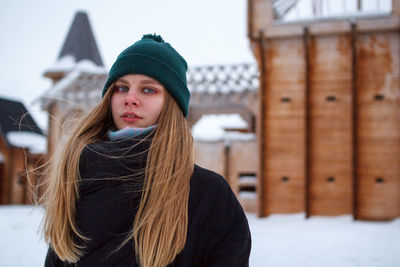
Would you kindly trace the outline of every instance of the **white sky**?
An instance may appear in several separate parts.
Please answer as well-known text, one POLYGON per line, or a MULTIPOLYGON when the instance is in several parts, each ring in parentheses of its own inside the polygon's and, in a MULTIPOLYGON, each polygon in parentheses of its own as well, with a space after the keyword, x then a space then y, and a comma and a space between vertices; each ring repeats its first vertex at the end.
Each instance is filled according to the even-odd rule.
MULTIPOLYGON (((107 70, 121 51, 134 42, 140 39, 143 34, 154 32, 161 35, 166 41, 171 43, 185 58, 190 66, 199 65, 255 62, 254 58, 250 49, 246 31, 247 25, 247 0, 112 0, 2 0, 0 6, 0 96, 19 100, 24 103, 42 127, 45 127, 46 116, 40 109, 38 104, 32 106, 32 102, 51 86, 49 79, 43 77, 43 72, 54 64, 62 47, 76 11, 83 10, 87 12, 103 61, 107 70)), ((391 0, 363 0, 363 5, 372 10, 376 8, 377 3, 382 3, 382 8, 386 8, 391 0)), ((331 6, 353 0, 322 0, 331 6)), ((310 0, 301 0, 305 2, 310 0)))
POLYGON ((66 37, 76 11, 81 10, 87 11, 89 18, 102 58, 107 70, 121 51, 134 42, 140 39, 143 34, 156 32, 173 45, 184 57, 190 66, 197 65, 254 62, 246 34, 247 0, 241 0, 136 0, 115 0, 111 1, 97 0, 11 0, 5 0, 0 3, 0 96, 6 97, 23 101, 35 116, 40 107, 31 105, 32 101, 41 95, 51 84, 49 80, 43 77, 44 71, 53 65, 57 58, 66 37))

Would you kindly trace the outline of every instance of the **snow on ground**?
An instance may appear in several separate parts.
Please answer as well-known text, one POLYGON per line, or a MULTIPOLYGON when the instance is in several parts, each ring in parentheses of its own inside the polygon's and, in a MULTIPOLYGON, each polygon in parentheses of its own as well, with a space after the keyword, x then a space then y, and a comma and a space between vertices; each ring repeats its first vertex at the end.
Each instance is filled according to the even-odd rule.
MULTIPOLYGON (((252 235, 252 250, 250 258, 250 267, 284 267, 288 266, 305 267, 400 267, 400 218, 390 222, 377 222, 353 221, 350 216, 328 217, 319 216, 305 219, 304 214, 274 215, 261 219, 252 214, 248 214, 248 218, 252 235)), ((41 236, 37 231, 43 215, 42 209, 29 206, 0 206, 0 266, 11 267, 38 267, 43 265, 47 247, 41 236)))
POLYGON ((353 221, 351 216, 326 217, 318 216, 305 219, 303 214, 292 214, 288 215, 273 215, 267 218, 260 219, 248 214, 253 240, 253 245, 250 266, 275 266, 284 267, 288 266, 305 267, 396 267, 400 266, 400 219, 389 222, 377 222, 353 221))
POLYGON ((38 231, 38 227, 41 221, 43 214, 42 210, 38 208, 33 209, 33 206, 0 206, 0 266, 9 267, 36 267, 43 266, 47 246, 38 231))

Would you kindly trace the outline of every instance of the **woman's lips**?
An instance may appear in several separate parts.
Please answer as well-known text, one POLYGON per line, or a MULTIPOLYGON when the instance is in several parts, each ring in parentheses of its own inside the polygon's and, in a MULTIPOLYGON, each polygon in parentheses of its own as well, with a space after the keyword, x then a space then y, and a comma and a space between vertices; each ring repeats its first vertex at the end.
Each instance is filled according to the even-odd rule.
POLYGON ((121 115, 121 117, 124 121, 128 123, 132 123, 137 121, 143 118, 141 117, 136 114, 132 112, 125 112, 125 113, 121 115))

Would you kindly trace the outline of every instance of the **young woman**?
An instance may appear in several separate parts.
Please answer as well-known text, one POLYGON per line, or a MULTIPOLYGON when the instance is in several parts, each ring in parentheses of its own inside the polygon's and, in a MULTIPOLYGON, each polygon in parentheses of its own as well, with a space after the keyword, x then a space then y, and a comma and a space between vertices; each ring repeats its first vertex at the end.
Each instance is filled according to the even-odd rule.
POLYGON ((112 67, 103 90, 103 99, 99 105, 78 122, 51 162, 47 189, 44 195, 45 202, 44 233, 49 246, 45 266, 140 266, 144 267, 179 266, 248 266, 251 242, 248 224, 244 212, 224 178, 213 172, 193 164, 193 138, 186 122, 190 95, 186 83, 187 64, 174 48, 156 35, 145 35, 142 39, 130 46, 121 53, 112 67))

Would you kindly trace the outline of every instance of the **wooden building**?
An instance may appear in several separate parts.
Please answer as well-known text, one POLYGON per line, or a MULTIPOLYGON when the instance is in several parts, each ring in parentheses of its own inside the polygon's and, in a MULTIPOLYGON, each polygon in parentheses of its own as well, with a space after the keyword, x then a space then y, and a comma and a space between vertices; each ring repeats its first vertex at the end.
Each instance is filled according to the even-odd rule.
POLYGON ((188 122, 193 125, 204 115, 222 116, 228 114, 238 114, 246 123, 245 128, 224 128, 226 135, 216 140, 203 140, 195 138, 195 162, 224 176, 231 186, 246 212, 257 213, 258 200, 257 195, 257 180, 258 164, 257 141, 254 134, 256 117, 258 110, 258 71, 255 64, 233 64, 229 65, 197 66, 190 68, 188 72, 188 86, 191 92, 188 122))
POLYGON ((89 21, 87 14, 84 12, 76 12, 70 28, 58 57, 56 63, 45 71, 44 76, 50 78, 54 85, 46 91, 41 97, 41 103, 42 109, 48 112, 49 123, 48 124, 48 154, 52 154, 64 131, 69 119, 73 118, 74 116, 95 106, 101 99, 101 90, 107 78, 107 73, 104 67, 89 21))
POLYGON ((195 140, 194 147, 194 155, 195 163, 218 173, 226 178, 233 191, 237 196, 239 201, 246 212, 257 213, 258 209, 257 188, 258 163, 257 150, 257 141, 255 137, 247 140, 233 140, 203 141, 195 140))
MULTIPOLYGON (((259 216, 266 216, 273 213, 306 212, 307 216, 353 214, 355 219, 382 220, 392 219, 400 216, 400 42, 400 0, 392 0, 390 13, 344 15, 339 17, 315 18, 289 22, 281 21, 275 5, 284 0, 248 0, 248 37, 259 65, 260 77, 258 134, 260 159, 259 170, 259 216)), ((291 1, 292 8, 297 1, 291 1)), ((357 1, 359 9, 361 1, 357 1)))
POLYGON ((46 138, 26 109, 24 105, 20 102, 8 99, 0 98, 0 204, 17 204, 32 203, 32 193, 34 189, 34 185, 39 182, 40 174, 36 169, 44 163, 45 143, 46 138), (40 146, 40 142, 44 143, 40 146))

